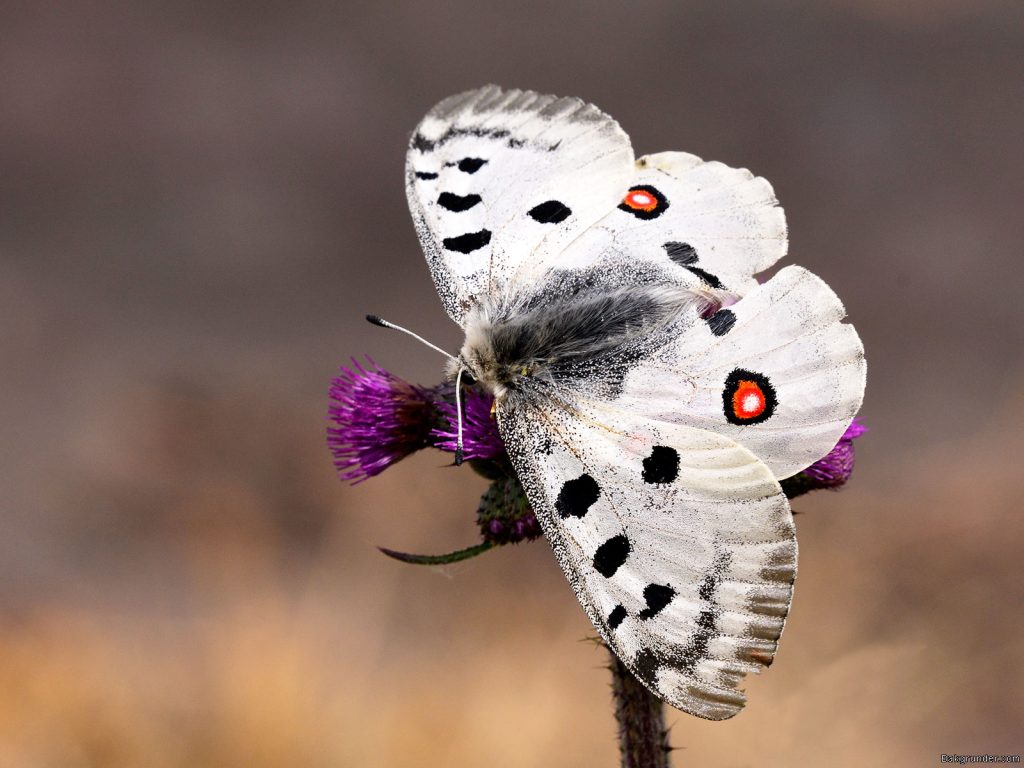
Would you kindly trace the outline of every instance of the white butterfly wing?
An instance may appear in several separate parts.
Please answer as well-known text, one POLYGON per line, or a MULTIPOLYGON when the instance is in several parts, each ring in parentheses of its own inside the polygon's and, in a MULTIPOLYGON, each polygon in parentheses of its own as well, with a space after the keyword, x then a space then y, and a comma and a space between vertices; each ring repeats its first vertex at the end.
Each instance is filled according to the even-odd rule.
POLYGON ((846 311, 834 292, 819 278, 803 268, 791 265, 732 305, 703 320, 680 325, 673 341, 634 365, 625 376, 622 392, 615 400, 615 406, 658 420, 688 425, 719 433, 751 450, 780 480, 801 470, 831 451, 862 405, 867 370, 862 343, 853 326, 842 322, 846 311))
POLYGON ((757 285, 752 276, 766 269, 787 253, 788 242, 785 216, 768 181, 744 169, 738 169, 682 152, 664 152, 639 158, 629 184, 606 215, 558 256, 525 263, 516 279, 523 284, 545 280, 545 271, 586 268, 597 259, 617 258, 624 262, 640 259, 669 263, 688 273, 680 282, 698 280, 706 292, 742 295, 757 285))
POLYGON ((530 501, 562 567, 593 624, 611 648, 646 686, 677 708, 708 719, 725 719, 739 712, 746 700, 738 686, 744 674, 755 673, 771 663, 791 600, 796 564, 796 541, 789 505, 771 471, 747 450, 719 434, 683 425, 658 423, 629 412, 588 401, 577 402, 570 410, 551 401, 550 407, 497 411, 502 436, 530 501))
POLYGON ((677 263, 718 276, 749 277, 768 268, 786 254, 788 243, 785 216, 768 181, 744 169, 739 169, 682 152, 663 152, 642 157, 637 161, 638 173, 631 189, 654 189, 669 203, 655 218, 646 219, 639 215, 643 210, 622 210, 633 219, 616 228, 616 242, 631 249, 664 250, 677 263))
POLYGON ((453 320, 462 325, 467 312, 486 295, 500 295, 521 263, 555 255, 618 203, 634 171, 633 155, 629 140, 612 118, 583 101, 490 86, 448 98, 433 108, 422 121, 411 139, 406 164, 407 195, 416 228, 444 307, 453 320))

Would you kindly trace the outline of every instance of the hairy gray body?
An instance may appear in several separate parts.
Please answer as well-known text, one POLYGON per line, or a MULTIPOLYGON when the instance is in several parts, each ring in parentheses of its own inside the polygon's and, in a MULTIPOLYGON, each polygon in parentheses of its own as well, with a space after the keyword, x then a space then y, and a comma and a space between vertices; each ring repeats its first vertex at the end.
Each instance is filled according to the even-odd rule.
POLYGON ((481 306, 466 318, 466 337, 458 363, 497 398, 526 399, 543 387, 549 397, 564 383, 588 383, 614 389, 625 371, 628 361, 667 343, 678 331, 678 322, 695 319, 703 298, 679 285, 666 283, 604 287, 598 283, 582 286, 574 293, 540 295, 501 306, 481 306))

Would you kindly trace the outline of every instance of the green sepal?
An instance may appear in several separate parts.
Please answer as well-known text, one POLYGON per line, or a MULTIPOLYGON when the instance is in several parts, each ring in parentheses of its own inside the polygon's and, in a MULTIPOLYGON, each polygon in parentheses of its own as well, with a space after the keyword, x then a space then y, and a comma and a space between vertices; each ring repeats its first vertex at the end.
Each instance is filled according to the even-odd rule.
POLYGON ((791 500, 812 491, 821 489, 821 484, 813 478, 802 472, 795 475, 791 476, 779 481, 783 491, 787 498, 791 500))

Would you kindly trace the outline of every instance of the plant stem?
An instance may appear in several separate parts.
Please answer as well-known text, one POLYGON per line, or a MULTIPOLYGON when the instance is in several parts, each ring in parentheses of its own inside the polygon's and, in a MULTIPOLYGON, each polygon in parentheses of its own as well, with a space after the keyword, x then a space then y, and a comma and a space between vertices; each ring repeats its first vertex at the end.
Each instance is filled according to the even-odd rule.
POLYGON ((494 544, 490 542, 483 542, 464 549, 440 555, 422 555, 402 552, 378 546, 378 550, 387 556, 400 561, 412 564, 429 565, 442 565, 454 563, 474 557, 492 548, 494 544))
POLYGON ((638 681, 610 649, 613 697, 615 705, 615 714, 618 725, 621 762, 622 768, 670 768, 668 735, 664 720, 663 703, 638 681))

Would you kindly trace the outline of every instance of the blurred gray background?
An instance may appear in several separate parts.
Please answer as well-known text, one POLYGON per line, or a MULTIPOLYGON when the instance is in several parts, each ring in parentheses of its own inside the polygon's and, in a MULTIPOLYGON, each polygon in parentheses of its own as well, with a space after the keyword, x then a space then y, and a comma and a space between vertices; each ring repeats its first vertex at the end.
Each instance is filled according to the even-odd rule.
POLYGON ((750 168, 771 180, 791 222, 790 259, 825 277, 843 298, 868 350, 869 374, 858 469, 848 489, 798 501, 801 567, 793 610, 775 667, 749 684, 750 706, 733 722, 709 723, 672 713, 676 765, 936 765, 941 753, 1024 752, 1021 434, 1023 404, 1024 5, 1016 0, 872 0, 620 3, 122 3, 5 3, 0 10, 0 758, 2 766, 525 766, 617 764, 606 671, 585 619, 544 542, 508 548, 441 572, 386 561, 374 544, 430 553, 472 544, 479 480, 438 454, 415 456, 356 489, 337 482, 324 443, 326 388, 338 365, 363 352, 410 381, 437 382, 442 362, 433 352, 361 320, 375 311, 453 350, 461 340, 436 298, 405 207, 402 170, 407 137, 424 112, 444 96, 489 82, 587 98, 618 119, 640 153, 676 149, 750 168))

